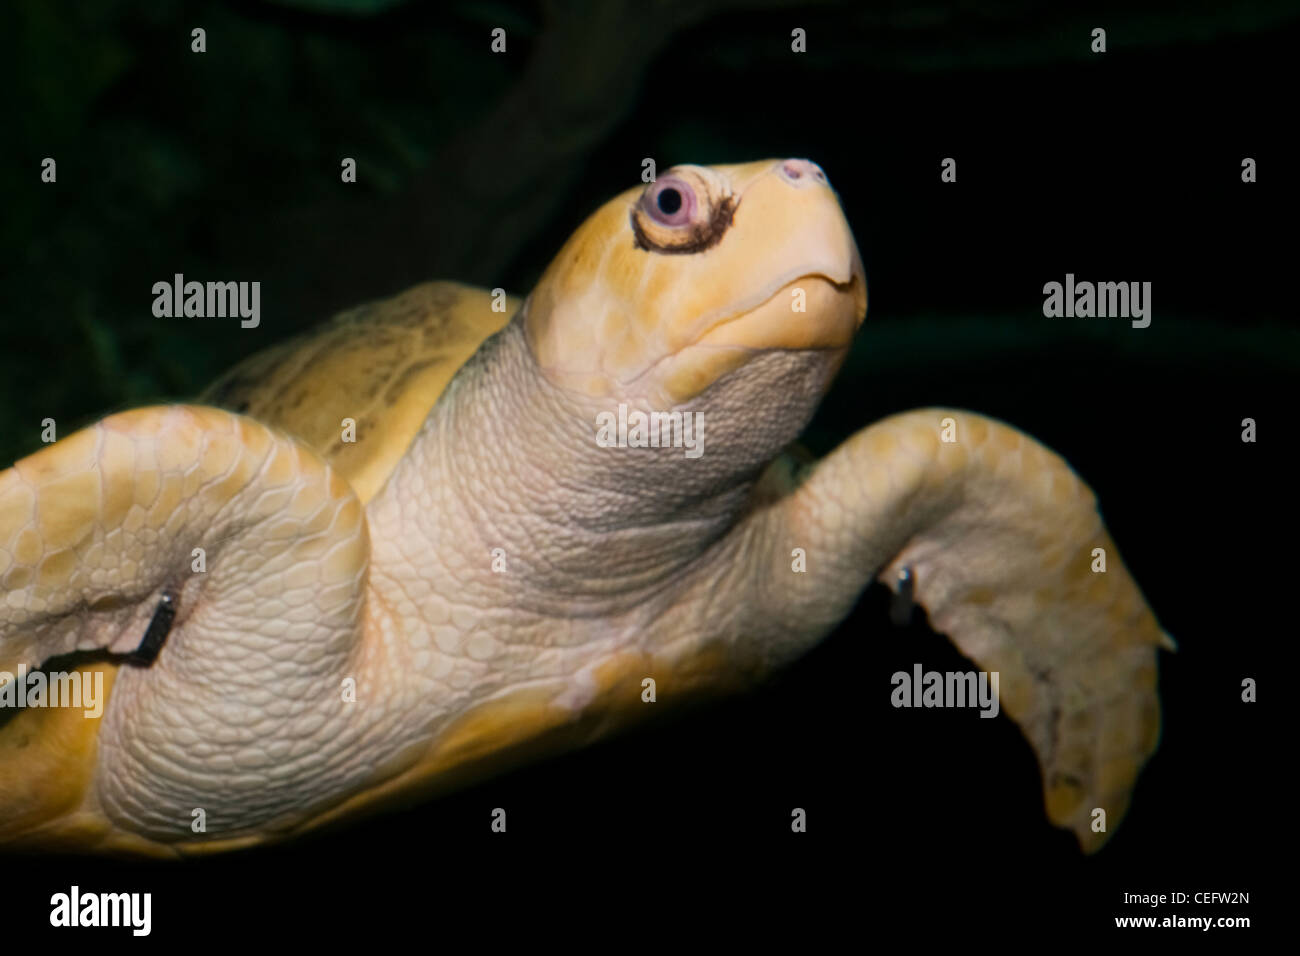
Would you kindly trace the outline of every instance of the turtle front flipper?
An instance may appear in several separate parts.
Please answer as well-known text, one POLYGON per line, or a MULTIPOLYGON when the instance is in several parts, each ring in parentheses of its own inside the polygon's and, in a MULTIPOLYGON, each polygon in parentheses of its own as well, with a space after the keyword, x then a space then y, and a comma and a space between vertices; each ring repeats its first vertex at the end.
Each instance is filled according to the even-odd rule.
POLYGON ((40 708, 0 714, 0 841, 96 848, 195 841, 194 810, 203 808, 206 832, 237 831, 273 817, 319 761, 298 751, 322 748, 313 733, 339 733, 328 726, 339 675, 353 672, 359 657, 368 543, 364 512, 351 488, 308 447, 251 419, 210 408, 172 406, 139 409, 108 418, 0 471, 0 667, 19 694, 18 673, 47 666, 85 679, 104 673, 113 705, 92 710, 50 697, 40 708), (267 742, 266 720, 298 728, 297 744, 278 750, 267 742))
POLYGON ((874 574, 897 592, 911 589, 935 629, 945 634, 983 670, 999 672, 1001 706, 1017 722, 1032 745, 1042 767, 1047 815, 1054 824, 1073 830, 1085 851, 1100 848, 1123 815, 1140 769, 1157 747, 1160 722, 1155 649, 1174 645, 1162 631, 1103 526, 1093 495, 1061 458, 1013 428, 968 412, 928 409, 897 415, 862 430, 803 475, 794 468, 786 497, 757 513, 755 530, 777 553, 764 576, 755 613, 799 632, 827 633, 848 610, 874 574), (789 553, 796 546, 807 550, 807 573, 791 575, 789 553), (1105 810, 1105 830, 1094 829, 1097 808, 1105 810))

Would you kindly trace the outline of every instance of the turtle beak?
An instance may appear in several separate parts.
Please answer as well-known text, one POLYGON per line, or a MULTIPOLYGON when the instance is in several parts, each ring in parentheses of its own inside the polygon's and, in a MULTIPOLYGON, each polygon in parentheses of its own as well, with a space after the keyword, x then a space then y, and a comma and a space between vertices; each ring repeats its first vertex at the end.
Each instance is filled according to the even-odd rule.
POLYGON ((753 221, 767 236, 779 236, 781 268, 754 282, 755 292, 733 306, 734 312, 715 318, 694 344, 770 349, 846 348, 865 317, 867 302, 865 272, 858 247, 837 198, 821 168, 808 160, 789 159, 740 167, 733 174, 740 182, 734 229, 743 234, 753 221))
POLYGON ((829 260, 835 263, 832 267, 814 274, 833 284, 851 305, 855 320, 855 331, 865 317, 867 302, 865 271, 856 242, 839 206, 839 201, 821 167, 807 159, 786 159, 775 164, 775 175, 796 190, 812 190, 820 193, 824 201, 827 193, 838 214, 825 217, 829 224, 830 236, 818 235, 829 260))

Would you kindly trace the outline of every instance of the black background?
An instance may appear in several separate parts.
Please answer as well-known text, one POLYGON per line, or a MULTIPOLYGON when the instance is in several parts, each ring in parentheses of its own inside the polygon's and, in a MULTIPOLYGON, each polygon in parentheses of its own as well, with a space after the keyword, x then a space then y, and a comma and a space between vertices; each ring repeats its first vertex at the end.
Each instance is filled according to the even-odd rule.
MULTIPOLYGON (((1037 763, 1015 725, 967 711, 894 710, 888 702, 893 671, 971 666, 926 626, 890 627, 883 590, 873 587, 832 638, 753 695, 719 702, 407 811, 289 845, 173 865, 58 857, 0 857, 6 932, 48 930, 49 894, 69 889, 153 892, 154 938, 339 940, 405 926, 429 947, 526 935, 535 945, 599 946, 797 930, 806 946, 945 936, 1018 941, 1116 931, 1113 916, 1201 912, 1123 906, 1123 892, 1247 890, 1251 903, 1204 912, 1251 916, 1256 936, 1271 922, 1290 815, 1274 807, 1293 754, 1282 651, 1293 635, 1295 393, 1299 354, 1294 305, 1294 58, 1300 22, 1267 4, 1185 12, 1171 5, 1062 7, 1049 14, 1021 5, 884 5, 754 8, 729 4, 671 30, 599 121, 570 156, 549 157, 527 188, 552 191, 528 232, 470 264, 439 247, 423 263, 410 232, 364 231, 366 203, 399 203, 425 166, 456 156, 455 130, 427 133, 427 152, 378 186, 358 184, 361 230, 326 235, 357 268, 321 279, 318 245, 265 247, 269 237, 330 203, 341 155, 372 155, 382 169, 392 148, 343 91, 366 80, 364 105, 428 100, 445 125, 471 117, 535 78, 526 64, 552 22, 527 5, 401 6, 361 17, 246 2, 142 17, 120 3, 102 27, 135 57, 90 99, 78 130, 56 122, 61 105, 33 93, 74 63, 29 55, 16 61, 23 142, 6 157, 13 218, 5 300, 5 447, 13 456, 34 450, 41 416, 82 424, 118 407, 191 394, 228 363, 348 305, 439 274, 525 292, 563 239, 604 198, 637 182, 643 156, 667 166, 804 155, 822 164, 839 193, 867 264, 871 310, 849 361, 806 436, 819 454, 882 415, 928 404, 970 408, 1012 423, 1059 451, 1094 488, 1123 557, 1180 651, 1160 656, 1165 735, 1111 844, 1089 859, 1044 819, 1037 763), (151 318, 149 286, 175 272, 263 280, 263 327, 255 333, 151 318), (184 189, 104 212, 106 184, 133 180, 131 157, 104 145, 154 124, 194 150, 184 189), (1119 319, 1044 319, 1042 286, 1070 272, 1080 279, 1153 282, 1153 324, 1138 331, 1119 319), (259 37, 338 57, 335 91, 303 81, 222 106, 221 89, 248 91, 259 37), (289 103, 299 108, 281 121, 315 136, 310 149, 270 139, 255 159, 231 162, 289 103), (511 30, 509 62, 492 81, 473 82, 496 16, 511 30), (239 24, 239 49, 212 34, 204 57, 188 55, 188 28, 205 20, 239 24), (36 181, 44 134, 62 148, 57 188, 36 181), (409 59, 423 37, 440 55, 414 90, 409 59), (1090 27, 1109 28, 1109 53, 1088 52, 1090 27), (789 53, 791 27, 808 29, 809 53, 789 53), (1240 702, 1242 678, 1260 681, 1260 703, 1240 702), (491 808, 508 810, 508 834, 490 833, 491 808), (790 833, 791 807, 808 810, 808 833, 790 833), (957 158, 958 182, 940 183, 939 161, 957 158), (1244 156, 1259 161, 1259 183, 1240 182, 1244 156), (1257 419, 1258 443, 1240 441, 1242 418, 1257 419)), ((423 224, 441 234, 483 236, 459 221, 423 224)), ((65 22, 90 44, 94 23, 65 22)), ((608 44, 638 42, 611 27, 608 44)))

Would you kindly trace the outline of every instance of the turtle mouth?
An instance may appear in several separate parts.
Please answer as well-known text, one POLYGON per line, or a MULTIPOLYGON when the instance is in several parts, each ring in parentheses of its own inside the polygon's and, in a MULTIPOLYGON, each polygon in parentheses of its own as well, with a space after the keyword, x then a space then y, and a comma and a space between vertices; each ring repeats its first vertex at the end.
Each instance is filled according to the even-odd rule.
POLYGON ((658 407, 674 406, 695 398, 725 375, 737 370, 761 354, 775 351, 826 352, 834 362, 845 353, 866 313, 866 284, 861 268, 849 268, 838 276, 821 272, 800 272, 783 280, 750 307, 738 309, 702 325, 703 329, 684 345, 650 363, 619 389, 624 395, 637 395, 658 407))
POLYGON ((855 263, 842 271, 807 272, 777 281, 771 290, 727 315, 708 322, 687 346, 724 345, 757 349, 842 348, 849 344, 865 317, 867 303, 866 284, 861 267, 855 263))

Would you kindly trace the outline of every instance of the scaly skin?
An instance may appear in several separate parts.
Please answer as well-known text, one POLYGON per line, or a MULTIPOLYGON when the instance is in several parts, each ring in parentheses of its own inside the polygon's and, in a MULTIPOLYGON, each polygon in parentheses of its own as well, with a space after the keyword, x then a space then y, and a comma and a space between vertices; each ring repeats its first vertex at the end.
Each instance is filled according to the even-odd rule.
POLYGON ((212 851, 276 839, 428 794, 613 730, 645 714, 641 680, 654 677, 662 702, 738 687, 794 659, 835 627, 872 577, 911 567, 930 619, 981 666, 1002 672, 1003 707, 1022 726, 1043 763, 1048 814, 1092 850, 1107 837, 1088 827, 1092 807, 1106 808, 1111 832, 1158 734, 1154 649, 1165 639, 1101 525, 1092 496, 1059 458, 1011 428, 965 412, 915 411, 868 427, 817 466, 801 467, 780 453, 813 414, 866 310, 862 263, 833 193, 813 164, 789 160, 710 169, 682 167, 601 207, 564 247, 518 315, 459 370, 381 486, 370 458, 351 464, 374 492, 361 497, 332 467, 331 451, 234 413, 199 407, 143 409, 112 417, 0 473, 0 669, 77 650, 131 651, 169 588, 179 608, 165 647, 150 667, 121 667, 102 720, 56 712, 21 715, 0 732, 0 839, 31 845, 163 854, 212 851), (596 418, 618 406, 702 414, 704 455, 688 459, 681 448, 604 448, 595 441, 596 418), (659 222, 656 195, 672 187, 687 197, 683 222, 659 222), (1089 572, 1095 546, 1107 548, 1107 574, 1089 572), (191 572, 192 548, 206 550, 207 571, 191 572), (807 572, 792 571, 792 549, 805 549, 807 572), (190 829, 195 809, 206 812, 206 833, 190 829))

